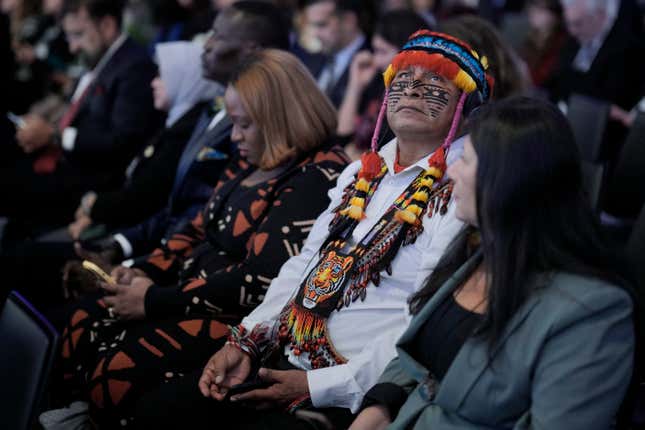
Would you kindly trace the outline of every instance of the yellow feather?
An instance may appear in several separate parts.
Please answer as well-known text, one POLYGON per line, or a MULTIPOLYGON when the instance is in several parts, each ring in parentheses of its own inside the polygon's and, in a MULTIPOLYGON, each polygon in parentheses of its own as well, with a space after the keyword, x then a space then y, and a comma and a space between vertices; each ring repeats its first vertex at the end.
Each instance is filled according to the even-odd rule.
POLYGON ((436 167, 430 167, 426 172, 426 174, 431 175, 437 180, 442 178, 443 176, 443 172, 439 169, 436 167))
POLYGON ((392 66, 391 64, 390 64, 383 74, 384 83, 386 88, 390 88, 389 87, 396 74, 396 72, 392 66))
POLYGON ((453 80, 453 83, 459 88, 465 92, 470 93, 476 90, 477 86, 473 79, 467 73, 462 70, 460 70, 453 80))
POLYGON ((413 204, 412 204, 408 206, 407 205, 406 210, 412 213, 418 217, 421 213, 422 212, 422 208, 420 206, 413 204))
POLYGON ((357 197, 353 197, 350 201, 350 205, 360 207, 360 208, 364 208, 365 206, 365 199, 363 198, 357 197))
POLYGON ((407 210, 401 210, 397 212, 395 216, 398 221, 403 222, 410 224, 414 224, 417 220, 417 216, 415 215, 411 212, 407 210))
POLYGON ((423 191, 418 191, 411 197, 416 200, 424 203, 428 201, 429 196, 427 192, 423 191))
POLYGON ((363 178, 360 178, 357 182, 355 186, 355 189, 359 191, 362 191, 367 193, 369 190, 369 182, 363 178))

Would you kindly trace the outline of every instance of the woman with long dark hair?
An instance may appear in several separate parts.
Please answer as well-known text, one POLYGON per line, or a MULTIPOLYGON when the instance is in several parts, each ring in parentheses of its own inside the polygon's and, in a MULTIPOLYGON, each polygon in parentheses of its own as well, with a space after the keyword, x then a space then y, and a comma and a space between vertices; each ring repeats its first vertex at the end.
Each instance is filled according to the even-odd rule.
POLYGON ((415 428, 497 428, 603 429, 610 428, 632 377, 635 352, 633 302, 618 271, 617 257, 603 242, 582 186, 578 151, 566 119, 551 105, 527 98, 513 98, 482 109, 475 118, 461 158, 448 169, 457 202, 456 215, 469 225, 448 249, 422 289, 411 298, 410 309, 414 319, 397 344, 398 356, 391 362, 378 383, 365 397, 365 407, 351 428, 415 428))

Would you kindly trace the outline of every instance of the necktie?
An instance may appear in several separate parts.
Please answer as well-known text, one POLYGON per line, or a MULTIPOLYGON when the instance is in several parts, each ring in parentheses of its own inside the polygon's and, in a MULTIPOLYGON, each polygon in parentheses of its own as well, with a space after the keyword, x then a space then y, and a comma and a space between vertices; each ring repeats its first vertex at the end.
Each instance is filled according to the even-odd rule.
POLYGON ((330 56, 327 61, 320 76, 319 87, 326 95, 330 96, 336 83, 335 72, 335 56, 330 56))
POLYGON ((75 100, 71 104, 59 122, 59 130, 62 132, 65 128, 69 127, 77 115, 79 110, 86 98, 88 96, 93 85, 90 82, 83 91, 81 95, 75 100))

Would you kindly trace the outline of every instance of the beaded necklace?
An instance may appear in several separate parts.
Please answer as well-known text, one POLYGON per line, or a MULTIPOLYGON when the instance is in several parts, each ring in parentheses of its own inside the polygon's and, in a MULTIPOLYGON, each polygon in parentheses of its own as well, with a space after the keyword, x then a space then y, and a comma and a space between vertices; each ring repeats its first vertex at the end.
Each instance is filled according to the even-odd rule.
POLYGON ((391 275, 391 264, 400 247, 413 243, 423 230, 421 218, 427 212, 429 218, 437 212, 445 213, 452 189, 452 182, 441 183, 445 170, 445 149, 441 146, 429 160, 429 167, 415 178, 362 240, 345 252, 355 227, 365 218, 364 211, 388 170, 383 160, 379 157, 380 170, 375 174, 366 173, 366 169, 361 169, 353 183, 347 187, 340 205, 334 210, 335 216, 330 225, 330 234, 321 248, 321 256, 317 264, 304 280, 298 292, 282 312, 279 333, 281 343, 288 346, 296 356, 306 352, 313 369, 346 362, 329 341, 326 322, 332 312, 349 306, 358 299, 365 300, 369 283, 379 286, 383 269, 391 275))

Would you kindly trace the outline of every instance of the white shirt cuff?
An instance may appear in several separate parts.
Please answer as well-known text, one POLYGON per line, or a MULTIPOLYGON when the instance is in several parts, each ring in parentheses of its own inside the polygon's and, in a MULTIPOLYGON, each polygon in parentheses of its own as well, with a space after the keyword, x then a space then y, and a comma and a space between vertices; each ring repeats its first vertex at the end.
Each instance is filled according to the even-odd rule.
POLYGON ((360 388, 352 376, 348 366, 345 364, 335 366, 307 371, 307 377, 310 396, 313 406, 317 408, 332 407, 341 407, 349 408, 354 414, 358 411, 365 393, 360 388))
POLYGON ((126 237, 120 233, 118 233, 113 236, 113 238, 120 246, 122 250, 124 257, 128 258, 132 256, 133 250, 132 246, 126 237))
POLYGON ((64 150, 69 152, 73 151, 75 145, 75 141, 78 133, 77 129, 73 127, 68 127, 63 130, 61 138, 61 145, 64 150))

